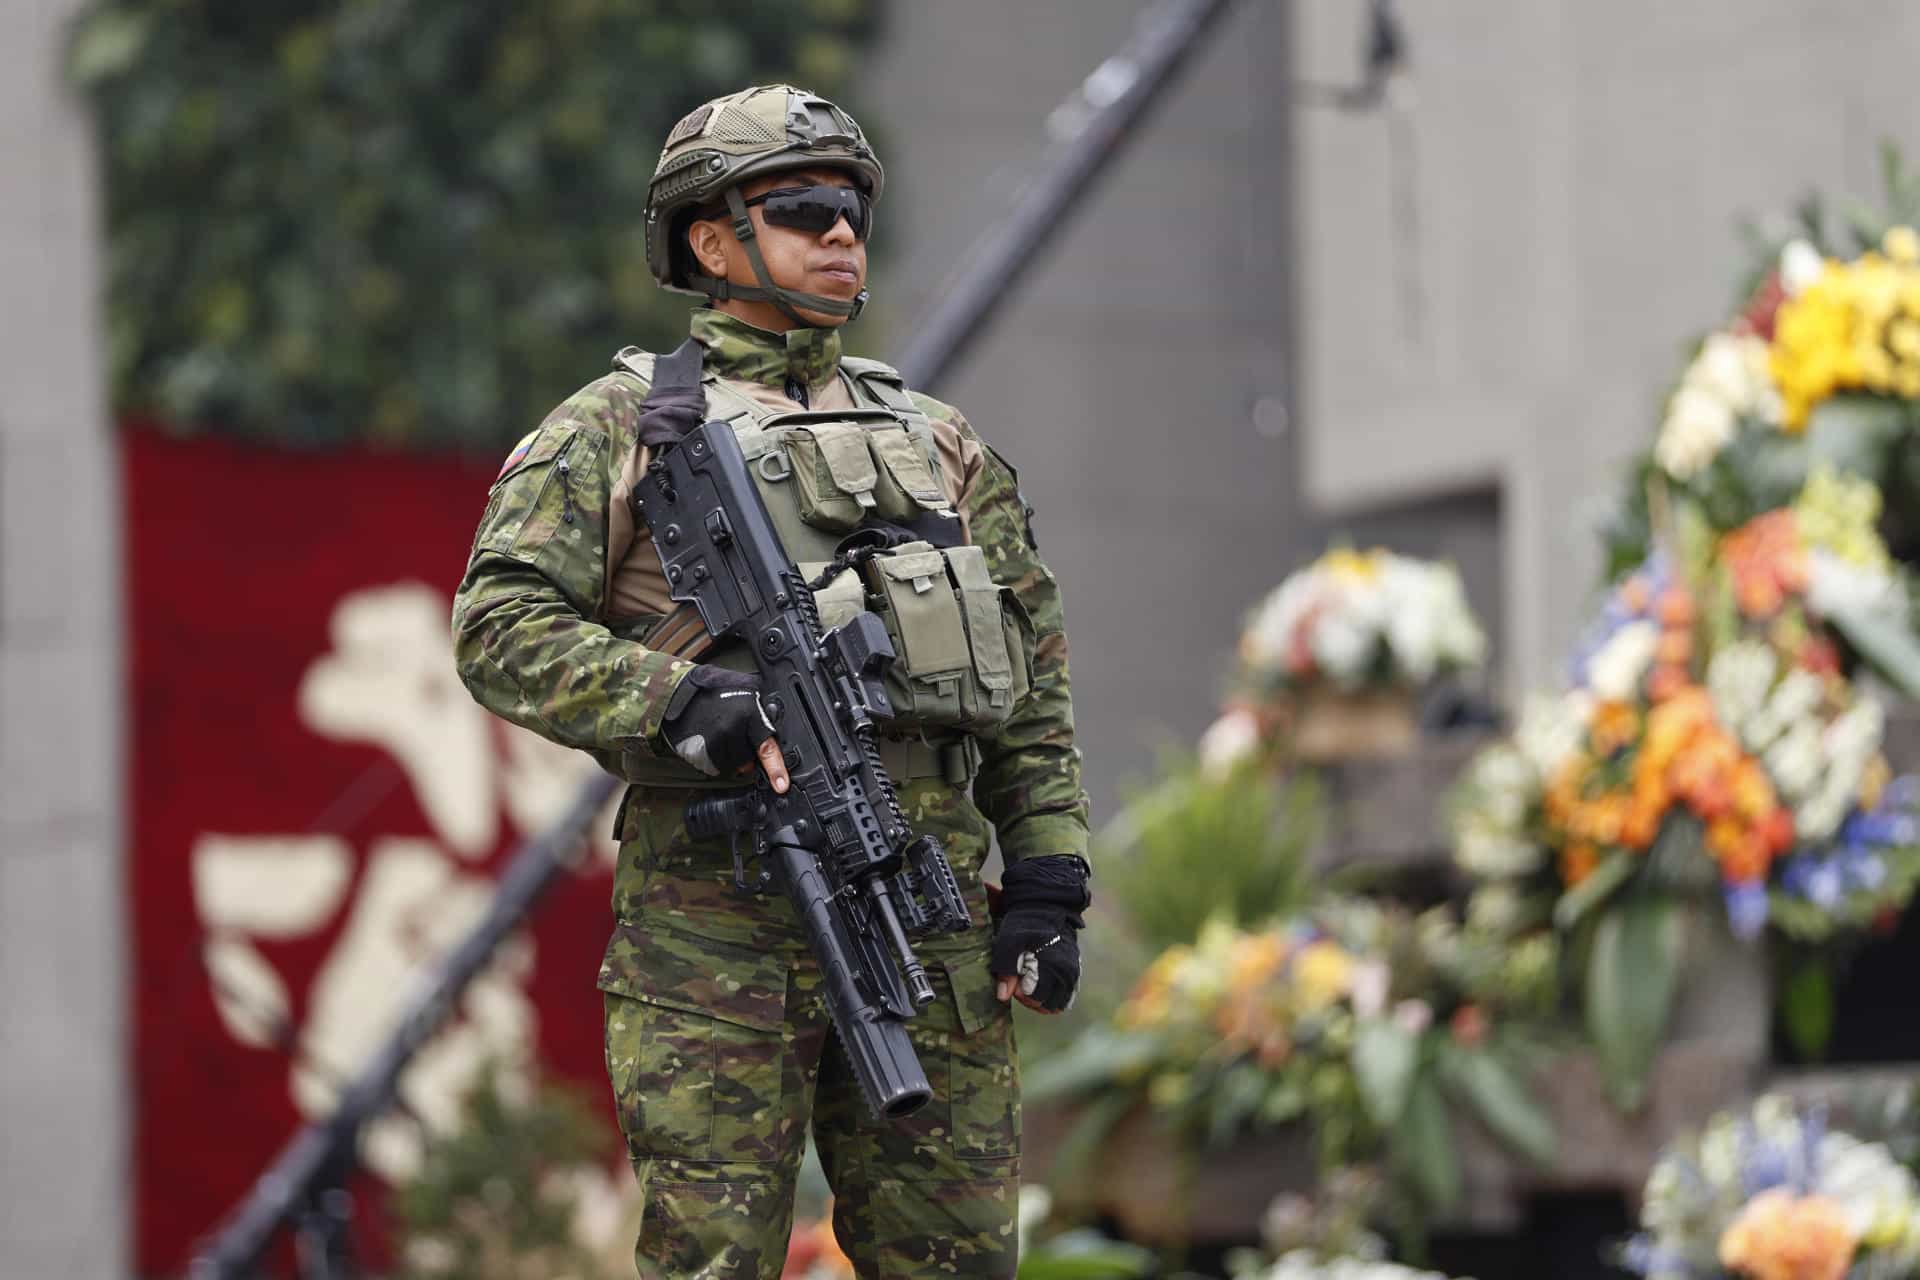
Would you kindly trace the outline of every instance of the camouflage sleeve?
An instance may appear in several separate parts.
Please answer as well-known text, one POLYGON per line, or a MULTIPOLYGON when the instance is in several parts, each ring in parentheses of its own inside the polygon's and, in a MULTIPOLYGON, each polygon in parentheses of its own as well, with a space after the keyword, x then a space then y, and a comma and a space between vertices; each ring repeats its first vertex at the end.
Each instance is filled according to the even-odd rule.
POLYGON ((483 707, 563 745, 588 750, 662 755, 667 750, 657 737, 669 695, 692 666, 617 635, 600 622, 607 574, 609 514, 625 452, 635 437, 639 401, 645 392, 634 379, 606 377, 573 395, 517 446, 494 484, 455 603, 452 620, 457 668, 464 683, 483 707))
MULTIPOLYGON (((1035 642, 1032 690, 998 731, 979 739, 983 762, 974 784, 974 801, 993 824, 1005 859, 1051 854, 1087 854, 1089 804, 1082 787, 1081 757, 1076 745, 1063 611, 1058 583, 1040 558, 1030 533, 1029 511, 1018 488, 1016 473, 982 441, 983 457, 962 492, 972 542, 982 547, 995 580, 1011 587, 1033 623, 1035 642)), ((953 423, 965 437, 980 439, 957 411, 934 400, 915 396, 926 413, 953 423)))

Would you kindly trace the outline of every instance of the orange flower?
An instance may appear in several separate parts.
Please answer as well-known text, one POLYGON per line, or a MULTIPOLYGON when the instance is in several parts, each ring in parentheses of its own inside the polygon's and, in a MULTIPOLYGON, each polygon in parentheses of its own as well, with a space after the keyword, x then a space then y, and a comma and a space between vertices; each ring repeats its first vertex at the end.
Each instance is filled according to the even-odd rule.
POLYGON ((1720 860, 1723 878, 1732 883, 1745 883, 1764 880, 1771 863, 1771 851, 1764 836, 1757 832, 1750 830, 1742 833, 1730 852, 1720 860))
POLYGON ((1622 825, 1620 836, 1621 841, 1632 849, 1643 851, 1649 848, 1658 834, 1665 811, 1664 795, 1658 804, 1645 803, 1637 794, 1634 804, 1622 825))
POLYGON ((1696 619, 1697 613, 1692 594, 1681 586, 1670 586, 1661 595, 1658 606, 1658 617, 1663 626, 1670 628, 1686 628, 1691 626, 1696 619))
POLYGON ((1603 757, 1609 756, 1629 745, 1639 736, 1640 718, 1635 708, 1624 701, 1609 701, 1600 704, 1594 712, 1590 732, 1590 738, 1596 753, 1603 757))
POLYGON ((1489 1030, 1489 1020, 1481 1007, 1472 1003, 1465 1003, 1457 1008, 1450 1021, 1451 1032, 1455 1041, 1469 1048, 1477 1047, 1485 1041, 1489 1030))
POLYGON ((1742 759, 1733 768, 1731 782, 1733 805, 1736 813, 1747 823, 1758 823, 1778 806, 1773 786, 1758 761, 1749 756, 1742 759))
POLYGON ((1561 851, 1560 868, 1563 879, 1568 887, 1575 887, 1592 874, 1599 860, 1599 851, 1590 843, 1578 842, 1569 845, 1561 851))
POLYGON ((1646 687, 1649 699, 1656 703, 1662 703, 1672 698, 1687 686, 1690 678, 1685 666, 1669 665, 1655 665, 1649 674, 1646 687))
POLYGON ((1744 837, 1744 829, 1737 819, 1730 816, 1723 816, 1709 822, 1705 838, 1706 846, 1715 859, 1723 864, 1735 855, 1744 837))
POLYGON ((1820 1194, 1798 1197, 1785 1188, 1774 1188, 1760 1193, 1749 1201, 1719 1240, 1718 1252, 1720 1264, 1752 1280, 1841 1280, 1852 1263, 1858 1244, 1843 1207, 1820 1194))
POLYGON ((1668 630, 1661 635, 1656 643, 1655 661, 1660 664, 1676 667, 1683 667, 1691 660, 1693 653, 1693 639, 1690 632, 1683 630, 1668 630))
POLYGON ((1784 807, 1777 807, 1763 818, 1758 829, 1773 855, 1777 856, 1787 853, 1793 846, 1796 835, 1792 812, 1784 807))

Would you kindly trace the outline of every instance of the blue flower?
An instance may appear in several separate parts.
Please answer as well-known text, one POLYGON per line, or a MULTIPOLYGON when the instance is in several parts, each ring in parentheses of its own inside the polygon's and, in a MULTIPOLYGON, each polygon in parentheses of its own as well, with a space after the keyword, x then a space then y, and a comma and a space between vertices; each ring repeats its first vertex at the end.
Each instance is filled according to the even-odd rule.
POLYGON ((1789 1153, 1762 1139, 1752 1118, 1748 1117, 1743 1123, 1742 1157, 1740 1173, 1744 1195, 1749 1199, 1761 1192, 1789 1182, 1793 1176, 1789 1153))
POLYGON ((1834 858, 1816 861, 1807 878, 1806 898, 1824 910, 1832 910, 1840 901, 1845 891, 1841 871, 1834 858))
POLYGON ((1736 937, 1749 941, 1759 936, 1768 921, 1769 903, 1764 885, 1758 880, 1725 884, 1723 890, 1730 926, 1736 937))
POLYGON ((1884 860, 1877 854, 1858 846, 1846 846, 1837 858, 1849 890, 1857 892, 1875 893, 1884 885, 1887 873, 1884 860))
POLYGON ((1809 898, 1812 877, 1817 863, 1813 856, 1806 854, 1797 854, 1787 859, 1782 868, 1782 884, 1786 891, 1800 898, 1809 898))

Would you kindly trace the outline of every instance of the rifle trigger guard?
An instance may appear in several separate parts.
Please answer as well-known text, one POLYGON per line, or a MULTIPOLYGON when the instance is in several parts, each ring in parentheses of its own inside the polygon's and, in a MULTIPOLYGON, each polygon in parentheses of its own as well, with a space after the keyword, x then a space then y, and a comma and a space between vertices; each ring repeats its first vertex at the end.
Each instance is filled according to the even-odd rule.
POLYGON ((742 896, 760 896, 769 890, 771 874, 763 867, 759 875, 750 881, 747 876, 746 859, 741 850, 742 838, 753 839, 757 845, 757 837, 752 832, 729 831, 729 845, 733 866, 733 889, 742 896))

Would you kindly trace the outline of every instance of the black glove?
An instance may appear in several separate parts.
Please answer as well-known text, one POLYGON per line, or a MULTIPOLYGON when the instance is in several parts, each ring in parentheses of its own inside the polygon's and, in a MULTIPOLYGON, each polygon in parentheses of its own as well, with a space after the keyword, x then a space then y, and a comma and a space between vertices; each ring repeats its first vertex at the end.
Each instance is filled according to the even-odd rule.
POLYGON ((707 413, 703 387, 651 389, 643 401, 637 425, 640 442, 651 447, 677 443, 681 437, 701 425, 707 413))
POLYGON ((756 760, 758 747, 775 734, 759 699, 760 677, 705 663, 694 668, 678 685, 667 707, 661 736, 676 755, 710 777, 731 774, 756 760))
POLYGON ((1051 1013, 1071 1008, 1081 972, 1076 933, 1084 924, 1081 914, 1090 903, 1088 863, 1078 855, 1051 855, 1024 859, 1008 867, 1003 878, 989 969, 996 977, 1018 977, 1020 992, 1051 1013))

